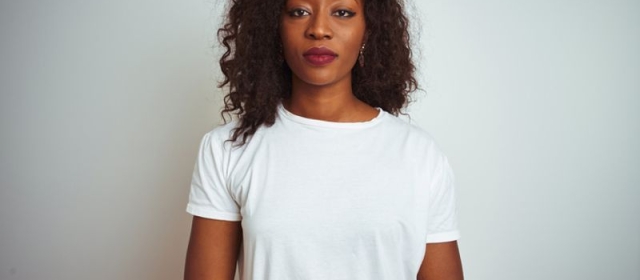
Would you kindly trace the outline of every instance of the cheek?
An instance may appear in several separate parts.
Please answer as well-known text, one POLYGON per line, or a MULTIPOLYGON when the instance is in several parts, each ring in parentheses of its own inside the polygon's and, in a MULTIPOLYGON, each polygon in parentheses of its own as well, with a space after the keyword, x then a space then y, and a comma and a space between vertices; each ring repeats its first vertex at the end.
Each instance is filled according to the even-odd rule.
POLYGON ((282 28, 280 32, 281 43, 282 45, 283 51, 285 55, 286 56, 291 53, 295 51, 295 47, 297 43, 293 34, 295 31, 290 28, 282 28))
POLYGON ((283 37, 282 46, 282 52, 285 60, 288 63, 292 62, 293 58, 297 57, 296 56, 296 51, 292 46, 290 41, 288 41, 284 38, 283 37))
POLYGON ((349 56, 358 56, 359 54, 360 48, 361 50, 363 40, 362 39, 362 34, 357 32, 354 32, 350 34, 345 38, 349 38, 345 43, 345 49, 349 56))
POLYGON ((360 25, 356 26, 351 26, 351 28, 345 28, 343 33, 341 37, 345 38, 344 43, 344 48, 348 52, 350 56, 358 56, 360 49, 362 46, 365 30, 364 23, 363 21, 360 25))

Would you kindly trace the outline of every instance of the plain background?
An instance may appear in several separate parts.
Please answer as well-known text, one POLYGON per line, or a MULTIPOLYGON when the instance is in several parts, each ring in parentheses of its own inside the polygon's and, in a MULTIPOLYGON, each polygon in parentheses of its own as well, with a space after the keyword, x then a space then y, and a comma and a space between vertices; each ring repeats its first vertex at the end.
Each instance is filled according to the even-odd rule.
MULTIPOLYGON (((460 224, 463 237, 460 243, 467 280, 602 279, 640 280, 640 71, 640 1, 605 0, 515 0, 507 1, 429 0, 409 5, 407 9, 414 19, 416 54, 422 91, 415 94, 417 101, 409 109, 412 121, 431 132, 448 155, 456 173, 460 224)), ((185 211, 192 169, 201 136, 219 123, 220 96, 215 33, 223 5, 214 1, 124 0, 71 1, 73 0, 0 1, 0 280, 125 279, 181 279, 191 217, 185 211)))

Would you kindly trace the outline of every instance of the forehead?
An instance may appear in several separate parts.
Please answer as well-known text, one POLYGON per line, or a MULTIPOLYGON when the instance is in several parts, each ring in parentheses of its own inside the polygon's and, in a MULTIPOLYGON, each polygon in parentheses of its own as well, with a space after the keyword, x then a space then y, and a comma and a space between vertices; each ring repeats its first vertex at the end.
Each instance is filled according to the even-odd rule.
POLYGON ((286 0, 285 2, 286 4, 299 3, 320 4, 320 5, 341 4, 339 3, 348 4, 356 4, 360 5, 365 0, 286 0))

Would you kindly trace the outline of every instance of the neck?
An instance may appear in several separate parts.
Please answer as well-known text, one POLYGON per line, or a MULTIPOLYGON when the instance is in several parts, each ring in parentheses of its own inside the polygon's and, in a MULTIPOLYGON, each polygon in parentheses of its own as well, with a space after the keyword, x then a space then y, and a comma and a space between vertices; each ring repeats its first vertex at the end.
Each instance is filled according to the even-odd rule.
POLYGON ((377 116, 378 111, 374 108, 356 98, 353 94, 350 80, 330 85, 318 86, 305 83, 294 77, 292 83, 292 91, 291 98, 282 102, 287 110, 296 115, 312 119, 322 120, 336 122, 359 122, 371 120, 377 116))

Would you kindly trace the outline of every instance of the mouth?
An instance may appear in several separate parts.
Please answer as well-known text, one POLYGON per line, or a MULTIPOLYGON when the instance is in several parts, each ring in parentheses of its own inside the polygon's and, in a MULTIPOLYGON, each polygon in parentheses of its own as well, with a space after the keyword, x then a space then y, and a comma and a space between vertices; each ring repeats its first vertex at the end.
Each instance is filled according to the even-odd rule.
POLYGON ((313 65, 317 66, 321 66, 326 65, 332 62, 338 56, 336 53, 325 47, 315 47, 310 49, 303 53, 305 60, 313 65))

